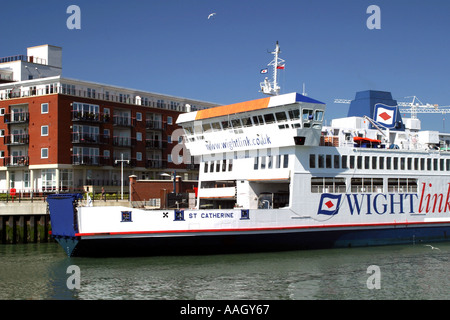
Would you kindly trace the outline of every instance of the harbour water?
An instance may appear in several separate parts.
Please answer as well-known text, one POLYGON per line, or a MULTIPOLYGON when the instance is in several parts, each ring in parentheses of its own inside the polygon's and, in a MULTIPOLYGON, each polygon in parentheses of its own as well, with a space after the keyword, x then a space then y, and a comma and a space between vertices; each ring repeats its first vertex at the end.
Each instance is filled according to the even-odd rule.
POLYGON ((123 258, 68 258, 56 243, 0 245, 0 300, 192 300, 323 300, 362 300, 382 299, 395 300, 446 300, 450 299, 449 263, 450 259, 450 242, 431 244, 439 249, 433 249, 425 244, 378 247, 268 253, 218 255, 123 258), (68 271, 69 266, 77 266, 79 270, 79 288, 69 288, 68 280, 72 273, 68 271), (375 276, 380 288, 369 288, 375 276), (378 266, 379 273, 372 271, 371 266, 378 266))

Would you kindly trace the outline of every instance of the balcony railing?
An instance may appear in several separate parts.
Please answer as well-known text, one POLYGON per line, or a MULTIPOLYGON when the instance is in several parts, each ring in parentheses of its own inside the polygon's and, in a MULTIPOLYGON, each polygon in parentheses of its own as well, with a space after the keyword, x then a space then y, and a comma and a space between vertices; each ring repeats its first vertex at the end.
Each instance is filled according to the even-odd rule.
POLYGON ((83 133, 73 132, 72 135, 72 143, 79 144, 109 144, 110 142, 110 136, 108 135, 93 134, 83 133))
POLYGON ((3 166, 8 167, 21 167, 28 166, 29 164, 29 157, 27 156, 11 156, 3 158, 3 166))
POLYGON ((1 57, 0 59, 0 63, 4 63, 18 61, 29 62, 37 64, 47 65, 47 60, 45 59, 40 58, 32 56, 22 55, 13 55, 15 56, 1 57))
MULTIPOLYGON (((61 94, 74 96, 78 97, 109 101, 114 102, 119 102, 131 104, 139 106, 147 106, 159 109, 173 110, 182 112, 186 112, 186 106, 182 104, 178 105, 175 109, 173 109, 168 101, 161 103, 160 102, 156 103, 152 94, 148 93, 149 94, 144 93, 124 99, 119 93, 95 92, 95 93, 66 84, 57 82, 54 86, 49 88, 41 87, 16 88, 12 91, 5 92, 5 90, 0 91, 0 100, 6 100, 10 99, 34 96, 41 96, 51 94, 61 94), (142 95, 148 95, 143 100, 142 95)), ((200 103, 207 107, 219 106, 219 105, 208 103, 200 103)), ((159 129, 157 123, 153 128, 151 123, 149 129, 159 129)), ((164 123, 161 128, 164 130, 164 126, 168 124, 164 123)), ((201 102, 193 102, 196 104, 201 102)), ((204 107, 199 108, 204 110, 204 107)))
POLYGON ((146 141, 146 148, 153 149, 163 149, 167 148, 167 141, 158 140, 148 139, 146 141))
POLYGON ((27 112, 16 112, 14 113, 9 113, 4 115, 4 122, 10 124, 25 123, 29 122, 29 113, 27 112))
POLYGON ((114 146, 123 147, 132 147, 135 143, 135 139, 134 139, 130 137, 122 137, 116 136, 114 137, 113 138, 113 144, 114 146))
POLYGON ((91 112, 73 111, 72 112, 72 121, 90 122, 99 123, 105 123, 109 122, 111 118, 109 114, 95 113, 91 112))
POLYGON ((153 130, 164 130, 165 128, 165 126, 161 120, 146 120, 146 129, 153 130))
POLYGON ((9 135, 4 137, 4 144, 7 145, 24 145, 29 143, 29 135, 27 134, 16 134, 14 135, 9 135))
POLYGON ((162 169, 167 168, 167 161, 163 160, 148 159, 146 162, 146 168, 155 169, 162 169))
POLYGON ((113 124, 117 126, 132 127, 136 126, 136 119, 130 117, 114 115, 113 118, 113 124))
POLYGON ((94 166, 98 166, 102 165, 101 157, 100 156, 80 155, 72 155, 72 164, 75 165, 81 165, 94 166))

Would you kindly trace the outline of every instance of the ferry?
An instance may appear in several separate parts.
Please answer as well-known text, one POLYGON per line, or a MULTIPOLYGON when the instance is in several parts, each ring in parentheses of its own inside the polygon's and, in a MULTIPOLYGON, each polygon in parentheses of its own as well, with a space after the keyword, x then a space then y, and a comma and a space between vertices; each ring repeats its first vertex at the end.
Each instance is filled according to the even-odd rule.
POLYGON ((199 178, 195 207, 186 209, 147 210, 143 208, 119 207, 95 207, 83 205, 82 194, 58 194, 47 197, 53 236, 69 256, 97 256, 187 254, 272 251, 399 244, 421 244, 450 240, 450 135, 436 131, 422 131, 419 118, 402 119, 397 102, 389 92, 369 90, 357 93, 350 105, 347 117, 332 120, 329 126, 324 125, 325 103, 300 93, 281 94, 276 73, 284 66, 277 41, 273 61, 268 65, 273 71, 273 80, 265 79, 260 86, 262 93, 269 95, 260 99, 181 114, 176 122, 184 129, 184 146, 199 162, 199 178))

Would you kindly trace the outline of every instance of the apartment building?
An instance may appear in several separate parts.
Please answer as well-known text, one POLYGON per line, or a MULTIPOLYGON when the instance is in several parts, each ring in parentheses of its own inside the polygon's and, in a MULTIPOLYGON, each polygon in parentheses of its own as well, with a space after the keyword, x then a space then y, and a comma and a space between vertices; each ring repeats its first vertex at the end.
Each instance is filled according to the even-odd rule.
POLYGON ((0 58, 0 194, 15 187, 17 193, 46 192, 66 192, 79 190, 91 185, 97 190, 103 188, 112 191, 120 187, 122 176, 127 184, 129 175, 135 175, 140 179, 162 179, 174 171, 185 180, 198 178, 197 166, 181 161, 182 152, 171 152, 181 140, 176 120, 180 113, 214 107, 214 103, 142 91, 62 77, 62 48, 48 45, 28 48, 27 54, 0 58))

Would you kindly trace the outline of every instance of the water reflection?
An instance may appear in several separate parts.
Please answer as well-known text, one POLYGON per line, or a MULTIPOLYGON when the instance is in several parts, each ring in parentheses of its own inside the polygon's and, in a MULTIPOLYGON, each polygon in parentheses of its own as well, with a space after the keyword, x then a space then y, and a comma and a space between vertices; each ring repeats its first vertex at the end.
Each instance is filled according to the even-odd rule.
POLYGON ((450 299, 448 273, 450 243, 440 243, 438 252, 422 245, 306 251, 227 255, 100 259, 86 258, 67 258, 57 244, 40 244, 0 246, 0 280, 1 286, 0 299, 76 299, 91 300, 104 299, 109 300, 120 299, 139 300, 144 299, 191 300, 256 299, 260 300, 343 299, 450 299), (369 290, 366 283, 369 276, 366 269, 371 265, 379 265, 381 273, 381 290, 369 290), (67 267, 76 264, 81 270, 79 290, 68 290, 67 285, 67 267))

